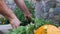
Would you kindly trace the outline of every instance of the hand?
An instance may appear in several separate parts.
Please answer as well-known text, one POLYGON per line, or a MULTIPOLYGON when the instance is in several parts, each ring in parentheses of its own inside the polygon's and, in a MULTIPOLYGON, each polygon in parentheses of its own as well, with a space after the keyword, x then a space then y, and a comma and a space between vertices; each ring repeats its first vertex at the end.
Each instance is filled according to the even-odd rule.
POLYGON ((29 21, 27 22, 32 22, 32 14, 31 13, 27 13, 23 15, 25 15, 25 20, 29 21))
POLYGON ((32 14, 30 13, 24 13, 25 19, 32 17, 32 14))
POLYGON ((13 28, 15 28, 19 27, 20 23, 20 21, 16 18, 10 20, 10 24, 11 24, 13 28))

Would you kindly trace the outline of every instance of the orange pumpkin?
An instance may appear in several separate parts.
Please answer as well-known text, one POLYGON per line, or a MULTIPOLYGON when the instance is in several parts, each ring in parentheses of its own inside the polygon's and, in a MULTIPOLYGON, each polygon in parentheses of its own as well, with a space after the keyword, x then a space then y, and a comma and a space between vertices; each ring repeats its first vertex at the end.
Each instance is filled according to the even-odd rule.
POLYGON ((38 28, 38 29, 34 31, 34 34, 60 34, 60 28, 59 30, 56 26, 50 25, 45 25, 38 28))

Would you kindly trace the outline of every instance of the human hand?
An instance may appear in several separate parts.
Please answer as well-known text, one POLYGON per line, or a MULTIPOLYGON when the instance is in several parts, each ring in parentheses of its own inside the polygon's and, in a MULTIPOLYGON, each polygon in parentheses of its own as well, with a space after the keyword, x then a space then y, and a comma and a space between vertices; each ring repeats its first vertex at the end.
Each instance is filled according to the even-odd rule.
POLYGON ((13 28, 15 28, 19 27, 19 26, 21 22, 16 18, 10 20, 10 24, 11 24, 13 28))
POLYGON ((30 22, 34 23, 34 20, 31 13, 26 14, 28 13, 24 14, 25 15, 25 19, 28 23, 32 23, 30 22))
POLYGON ((32 15, 31 13, 24 13, 25 19, 31 19, 32 15))

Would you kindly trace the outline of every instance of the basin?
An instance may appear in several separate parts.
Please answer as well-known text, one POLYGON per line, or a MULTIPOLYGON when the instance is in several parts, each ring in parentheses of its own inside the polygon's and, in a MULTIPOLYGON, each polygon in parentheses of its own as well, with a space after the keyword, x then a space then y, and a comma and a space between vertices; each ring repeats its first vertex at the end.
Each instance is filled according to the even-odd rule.
POLYGON ((0 25, 0 34, 8 34, 9 30, 12 29, 11 25, 9 24, 5 25, 0 25))

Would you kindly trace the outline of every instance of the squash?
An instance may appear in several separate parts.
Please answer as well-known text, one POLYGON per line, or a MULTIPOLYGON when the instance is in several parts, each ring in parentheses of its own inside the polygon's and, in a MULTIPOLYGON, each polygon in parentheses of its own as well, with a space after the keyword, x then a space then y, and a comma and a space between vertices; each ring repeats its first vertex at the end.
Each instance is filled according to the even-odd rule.
POLYGON ((60 29, 55 26, 51 25, 44 25, 38 28, 38 29, 34 31, 34 34, 60 34, 60 29))

